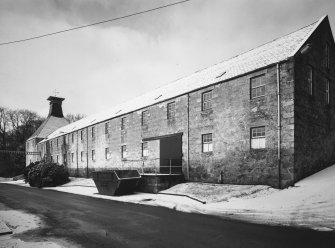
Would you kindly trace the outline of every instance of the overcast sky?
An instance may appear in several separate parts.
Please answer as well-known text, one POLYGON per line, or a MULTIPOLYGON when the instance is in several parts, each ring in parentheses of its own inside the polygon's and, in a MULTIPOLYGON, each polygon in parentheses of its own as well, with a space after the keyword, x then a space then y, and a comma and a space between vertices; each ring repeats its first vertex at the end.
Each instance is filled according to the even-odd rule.
MULTIPOLYGON (((88 115, 98 112, 177 79, 241 53, 312 23, 328 13, 333 31, 335 26, 335 0, 194 0, 185 3, 134 17, 45 38, 15 44, 0 46, 0 106, 12 108, 25 108, 35 111, 45 117, 48 112, 48 103, 45 99, 57 90, 60 96, 66 98, 63 104, 64 113, 80 113, 88 115)), ((0 43, 20 39, 113 18, 175 2, 179 0, 105 0, 101 1, 81 0, 0 0, 0 43)))

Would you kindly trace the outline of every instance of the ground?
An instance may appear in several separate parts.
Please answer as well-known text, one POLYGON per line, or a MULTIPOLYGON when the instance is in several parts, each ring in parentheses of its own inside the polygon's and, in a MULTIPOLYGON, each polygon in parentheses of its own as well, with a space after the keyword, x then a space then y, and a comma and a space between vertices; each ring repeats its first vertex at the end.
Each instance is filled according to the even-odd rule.
POLYGON ((0 248, 9 248, 7 247, 16 248, 60 248, 64 246, 60 244, 65 244, 65 242, 60 240, 56 242, 50 240, 46 241, 41 241, 37 242, 33 241, 27 241, 29 240, 24 241, 16 237, 22 233, 39 228, 41 226, 42 222, 38 216, 26 213, 22 211, 14 210, 10 209, 2 204, 0 202, 0 222, 8 226, 12 230, 13 234, 1 235, 0 231, 0 248))
MULTIPOLYGON (((335 165, 300 181, 292 187, 282 190, 274 189, 268 186, 256 185, 227 185, 196 183, 187 183, 178 185, 160 193, 166 193, 164 194, 154 194, 138 193, 131 195, 118 197, 99 195, 92 179, 78 178, 71 178, 71 182, 62 186, 48 189, 116 201, 127 202, 156 206, 161 206, 185 212, 198 213, 258 223, 277 225, 294 226, 310 228, 321 231, 335 231, 335 226, 335 165), (171 195, 167 194, 178 194, 190 196, 191 197, 171 195)), ((3 183, 13 184, 30 187, 21 180, 17 181, 4 181, 3 183)), ((0 219, 4 216, 5 212, 0 211, 0 219)))
POLYGON ((197 248, 210 247, 259 248, 263 247, 280 248, 297 248, 301 247, 308 248, 332 248, 335 241, 335 232, 322 232, 304 228, 295 228, 284 226, 275 226, 256 224, 216 217, 204 214, 186 213, 163 207, 150 206, 142 204, 133 204, 62 192, 53 190, 23 187, 16 185, 0 184, 1 201, 9 208, 37 216, 40 222, 39 227, 17 234, 14 238, 19 239, 23 242, 51 242, 61 247, 132 247, 141 248, 188 247, 197 248))

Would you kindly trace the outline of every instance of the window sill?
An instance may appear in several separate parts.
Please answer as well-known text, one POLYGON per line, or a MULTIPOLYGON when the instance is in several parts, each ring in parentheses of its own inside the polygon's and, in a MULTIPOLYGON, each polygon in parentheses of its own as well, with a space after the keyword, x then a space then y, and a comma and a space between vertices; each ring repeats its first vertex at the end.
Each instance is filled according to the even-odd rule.
POLYGON ((142 131, 148 131, 148 129, 149 129, 147 125, 141 127, 142 129, 142 131))
POLYGON ((211 152, 202 152, 202 155, 209 156, 210 156, 214 155, 213 151, 209 151, 211 152))
POLYGON ((265 102, 266 98, 265 96, 259 96, 261 97, 252 98, 248 101, 251 103, 256 102, 265 102))
POLYGON ((264 152, 268 149, 264 148, 250 148, 250 151, 257 152, 264 152))
POLYGON ((167 119, 168 124, 170 125, 174 125, 175 123, 175 118, 170 118, 172 119, 167 119))
POLYGON ((212 114, 213 112, 213 110, 212 109, 208 109, 206 110, 202 110, 201 114, 202 116, 206 116, 212 114))

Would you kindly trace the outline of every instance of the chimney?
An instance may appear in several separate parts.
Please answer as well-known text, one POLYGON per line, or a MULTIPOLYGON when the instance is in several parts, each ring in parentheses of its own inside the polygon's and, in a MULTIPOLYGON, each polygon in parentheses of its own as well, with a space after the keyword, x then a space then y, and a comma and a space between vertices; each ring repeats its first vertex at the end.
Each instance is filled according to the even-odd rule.
POLYGON ((53 96, 51 96, 46 100, 50 101, 49 116, 59 117, 60 118, 65 116, 63 116, 62 107, 62 101, 66 98, 61 98, 53 96))

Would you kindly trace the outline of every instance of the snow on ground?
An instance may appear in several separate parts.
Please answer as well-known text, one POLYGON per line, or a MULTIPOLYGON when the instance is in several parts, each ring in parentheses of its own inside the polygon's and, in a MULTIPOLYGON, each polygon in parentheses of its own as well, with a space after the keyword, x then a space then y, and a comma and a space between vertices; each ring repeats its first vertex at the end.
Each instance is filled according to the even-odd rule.
POLYGON ((56 242, 50 241, 37 242, 33 241, 24 241, 18 238, 13 236, 14 235, 22 233, 26 231, 38 228, 42 225, 42 220, 37 216, 23 212, 24 211, 11 210, 6 207, 0 203, 0 221, 6 224, 13 232, 13 234, 0 235, 0 248, 9 248, 7 247, 18 248, 59 248, 63 247, 56 242))
MULTIPOLYGON (((62 186, 51 188, 45 188, 65 192, 118 201, 127 202, 157 206, 162 206, 181 211, 214 215, 226 218, 233 218, 258 223, 263 223, 279 225, 286 225, 306 227, 324 231, 328 231, 335 230, 335 165, 297 182, 294 187, 290 187, 283 190, 279 190, 263 185, 230 185, 199 183, 186 183, 177 185, 160 193, 180 194, 187 195, 206 202, 206 204, 202 204, 201 202, 182 196, 159 194, 137 193, 131 195, 121 196, 107 196, 99 194, 92 179, 80 178, 71 178, 71 182, 62 186)), ((8 181, 2 182, 25 186, 29 186, 20 180, 18 181, 8 181)))
POLYGON ((269 194, 278 190, 274 189, 269 186, 259 185, 233 185, 221 184, 199 183, 184 183, 175 186, 169 189, 162 191, 162 193, 185 194, 205 202, 207 203, 218 202, 226 202, 233 198, 241 198, 245 199, 258 197, 260 196, 269 194))

